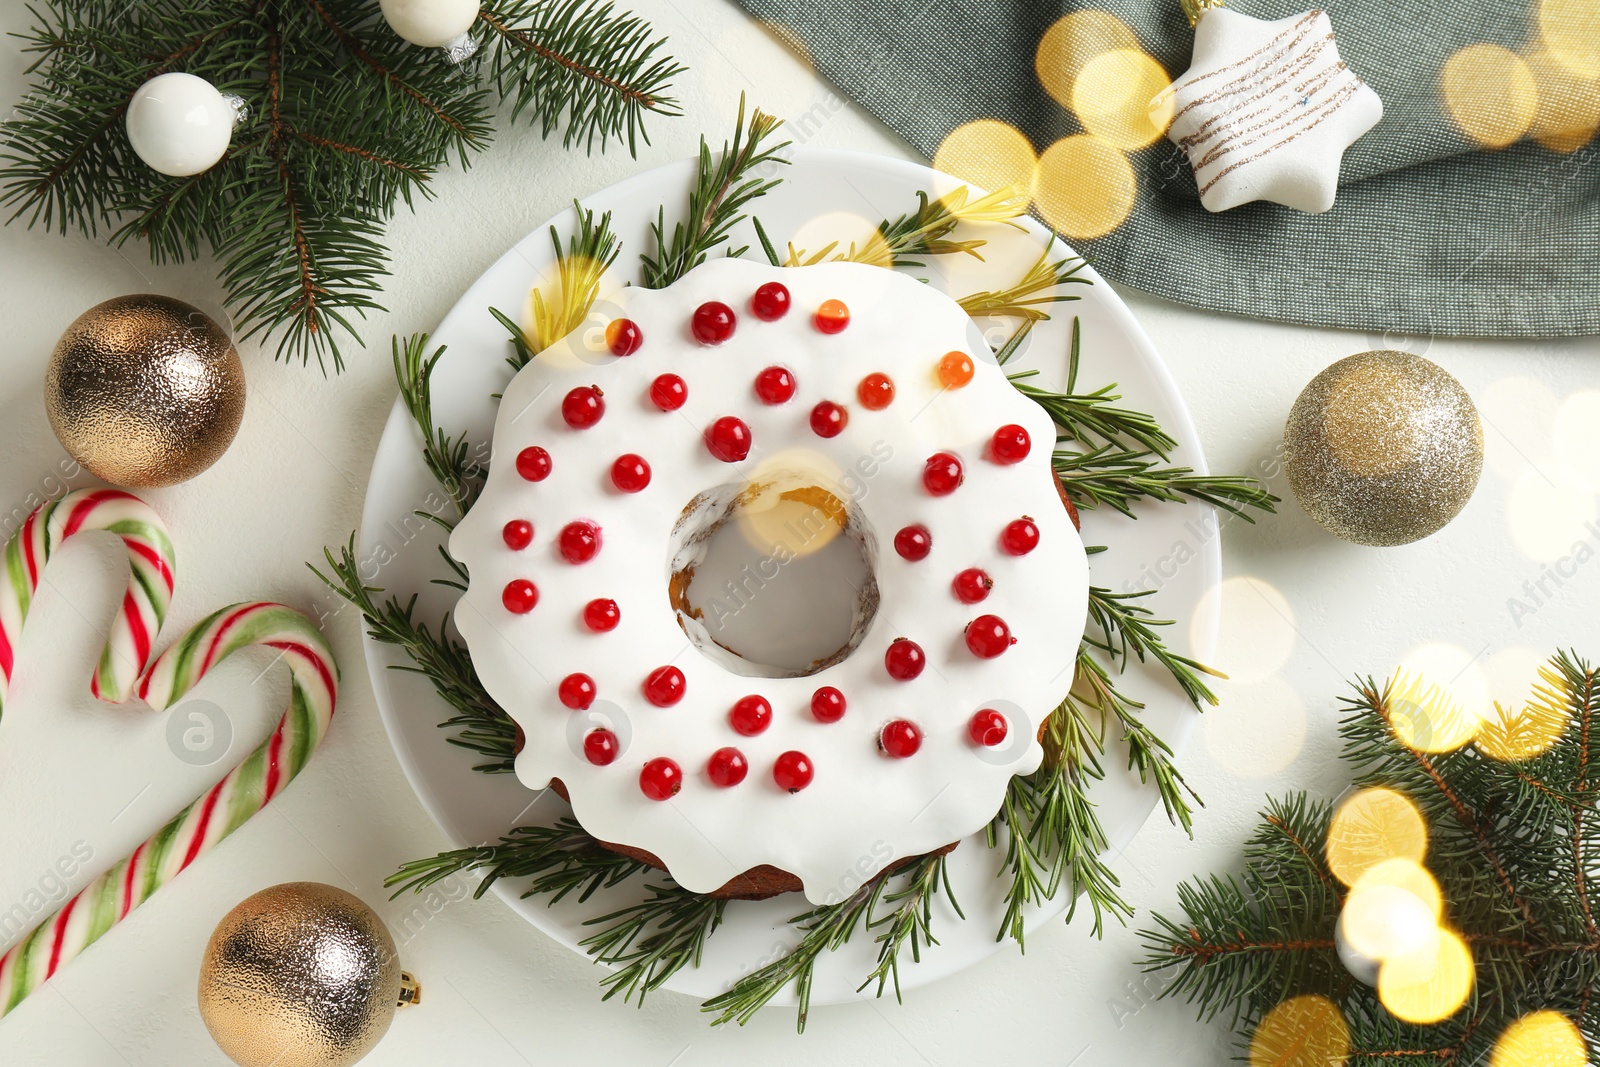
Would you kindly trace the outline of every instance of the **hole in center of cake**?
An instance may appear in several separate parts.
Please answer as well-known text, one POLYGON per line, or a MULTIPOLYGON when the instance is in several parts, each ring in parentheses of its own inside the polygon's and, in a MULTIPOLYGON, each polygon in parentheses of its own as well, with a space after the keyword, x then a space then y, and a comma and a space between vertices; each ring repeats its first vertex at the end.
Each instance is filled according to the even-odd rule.
POLYGON ((732 673, 761 677, 798 677, 813 674, 847 658, 867 634, 880 600, 872 565, 878 543, 862 511, 841 488, 828 485, 816 472, 794 470, 762 475, 758 480, 720 485, 698 495, 683 509, 672 535, 668 595, 682 629, 700 652, 732 673))

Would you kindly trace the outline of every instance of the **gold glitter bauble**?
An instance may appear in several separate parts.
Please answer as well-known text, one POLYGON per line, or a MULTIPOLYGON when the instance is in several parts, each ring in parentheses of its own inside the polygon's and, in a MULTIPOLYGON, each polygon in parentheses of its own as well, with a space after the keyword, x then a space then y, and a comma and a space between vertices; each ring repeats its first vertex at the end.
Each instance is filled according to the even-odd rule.
POLYGON ((53 430, 71 456, 96 477, 115 485, 133 488, 165 487, 190 479, 211 466, 229 447, 244 415, 245 383, 241 360, 227 332, 203 312, 181 301, 154 294, 114 298, 91 308, 70 325, 53 351, 46 380, 46 407, 53 430))
POLYGON ((214 1040, 235 1063, 245 1067, 343 1067, 361 1060, 387 1032, 397 1007, 418 1001, 417 982, 401 970, 392 938, 379 917, 361 900, 338 888, 316 883, 288 883, 264 890, 239 904, 220 923, 207 946, 199 982, 199 1011, 214 1040))
POLYGON ((1306 386, 1291 410, 1285 432, 1285 463, 1291 486, 1305 511, 1332 534, 1359 544, 1381 546, 1405 544, 1435 533, 1459 513, 1476 488, 1483 461, 1483 434, 1476 408, 1458 380, 1433 363, 1413 354, 1396 351, 1374 351, 1351 356, 1328 367, 1306 386))

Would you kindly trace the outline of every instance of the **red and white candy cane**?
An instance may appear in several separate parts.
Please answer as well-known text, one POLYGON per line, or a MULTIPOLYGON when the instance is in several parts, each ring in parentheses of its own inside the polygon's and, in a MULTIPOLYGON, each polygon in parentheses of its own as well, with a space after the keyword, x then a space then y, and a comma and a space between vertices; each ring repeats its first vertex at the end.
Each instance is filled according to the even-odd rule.
POLYGON ((212 614, 159 656, 139 683, 138 694, 157 710, 165 710, 195 686, 217 664, 238 649, 261 646, 276 650, 292 674, 291 704, 270 737, 215 786, 20 941, 0 961, 0 1013, 2 1017, 163 886, 270 803, 305 766, 325 734, 337 701, 338 671, 328 645, 317 627, 303 615, 282 605, 264 602, 235 605, 212 614))
POLYGON ((0 582, 0 713, 3 709, 14 667, 18 640, 47 563, 64 542, 81 532, 104 531, 118 535, 124 543, 132 572, 129 584, 91 682, 91 691, 97 698, 116 704, 127 699, 146 665, 172 598, 176 554, 163 522, 147 504, 129 493, 111 489, 87 489, 74 492, 35 510, 4 549, 4 575, 0 582))

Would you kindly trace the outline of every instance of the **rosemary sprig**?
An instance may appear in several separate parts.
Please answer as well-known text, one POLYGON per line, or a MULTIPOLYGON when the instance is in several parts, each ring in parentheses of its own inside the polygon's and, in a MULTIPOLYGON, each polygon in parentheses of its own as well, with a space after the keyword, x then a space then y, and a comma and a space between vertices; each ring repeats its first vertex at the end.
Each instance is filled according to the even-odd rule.
POLYGON ((569 236, 565 250, 553 225, 549 231, 556 259, 556 284, 549 298, 536 287, 531 295, 532 328, 530 341, 534 351, 543 351, 583 324, 597 296, 603 275, 613 264, 620 250, 620 242, 611 229, 611 212, 605 212, 596 224, 593 212, 575 201, 573 205, 578 221, 577 232, 569 236))
POLYGON ((600 981, 605 990, 602 999, 608 1000, 620 993, 625 1002, 637 996, 641 1007, 647 994, 656 990, 685 966, 699 966, 706 941, 721 924, 727 901, 692 892, 675 885, 647 885, 648 900, 586 921, 584 925, 605 927, 579 943, 598 962, 616 968, 600 981))
MULTIPOLYGON (((725 992, 703 1003, 702 1010, 716 1015, 713 1026, 734 1022, 744 1025, 781 990, 794 983, 798 1001, 797 1032, 803 1032, 807 1023, 815 963, 823 953, 833 951, 845 944, 860 926, 882 924, 889 928, 890 938, 880 938, 880 963, 862 989, 884 970, 883 953, 890 948, 896 952, 905 939, 892 936, 896 928, 905 929, 897 914, 904 909, 918 910, 929 907, 932 892, 945 883, 942 855, 919 856, 897 869, 870 881, 841 903, 816 907, 790 920, 803 934, 792 950, 740 978, 725 992), (921 885, 922 890, 899 894, 889 903, 890 881, 905 877, 911 886, 921 885), (880 914, 880 904, 889 910, 880 914)), ((911 926, 921 931, 918 936, 926 939, 926 926, 912 918, 911 926)))
POLYGON ((950 235, 961 222, 1010 222, 1025 213, 1030 200, 1023 185, 1015 185, 970 201, 967 186, 958 187, 937 200, 931 200, 926 192, 918 191, 918 208, 893 220, 884 219, 863 246, 852 242, 846 251, 837 252, 839 241, 831 242, 815 253, 804 252, 789 244, 784 266, 812 265, 827 261, 849 261, 887 267, 925 267, 922 257, 957 254, 967 254, 981 260, 978 250, 987 243, 984 239, 949 240, 950 235))
POLYGON ((372 639, 401 648, 413 665, 391 665, 392 669, 422 674, 432 683, 439 696, 455 710, 439 727, 456 731, 448 742, 486 756, 490 761, 474 768, 489 773, 506 773, 513 770, 516 736, 516 725, 488 695, 477 676, 465 644, 448 634, 448 614, 441 620, 437 633, 414 619, 416 595, 404 603, 392 596, 379 605, 375 597, 384 591, 363 581, 355 552, 355 534, 336 559, 331 549, 324 551, 329 571, 326 575, 314 565, 307 565, 326 586, 360 610, 372 639))
POLYGON ((553 826, 523 826, 514 829, 496 843, 449 851, 405 864, 385 880, 385 887, 395 889, 392 900, 408 890, 417 894, 458 874, 486 871, 473 896, 480 899, 499 879, 532 879, 524 896, 549 896, 552 905, 575 892, 580 903, 588 900, 596 891, 616 885, 650 868, 646 864, 601 846, 573 818, 563 817, 553 826))
POLYGON ((1049 318, 1049 314, 1040 309, 1042 305, 1081 299, 1077 296, 1052 291, 1065 284, 1090 284, 1090 280, 1077 275, 1088 264, 1081 257, 1050 262, 1047 249, 1017 283, 1004 289, 972 293, 958 301, 970 317, 991 316, 1020 318, 1030 322, 1049 318))
POLYGON ((1201 679, 1202 675, 1225 680, 1227 676, 1188 657, 1175 653, 1166 646, 1155 628, 1172 625, 1172 620, 1158 619, 1139 601, 1154 594, 1152 589, 1118 594, 1104 587, 1090 586, 1088 611, 1090 632, 1086 632, 1084 642, 1106 653, 1118 669, 1126 669, 1130 654, 1143 663, 1147 658, 1168 670, 1190 701, 1198 708, 1203 704, 1217 705, 1217 698, 1201 679), (1099 637, 1091 632, 1099 629, 1099 637))
POLYGON ((1085 649, 1079 648, 1076 680, 1079 688, 1085 692, 1084 702, 1106 714, 1115 715, 1123 731, 1123 740, 1129 751, 1129 768, 1138 772, 1142 784, 1154 781, 1168 819, 1192 836, 1193 805, 1203 807, 1204 803, 1188 784, 1175 764, 1171 747, 1144 724, 1140 716, 1145 706, 1116 690, 1108 671, 1085 649))
POLYGON ((1085 452, 1058 450, 1053 454, 1053 466, 1065 490, 1080 509, 1091 510, 1103 504, 1132 518, 1132 503, 1145 498, 1171 502, 1193 499, 1215 506, 1253 524, 1250 508, 1273 512, 1279 499, 1251 477, 1200 475, 1188 466, 1160 466, 1160 456, 1148 450, 1133 450, 1104 445, 1085 452))
MULTIPOLYGON (((764 165, 788 163, 776 154, 789 144, 788 140, 765 148, 763 144, 783 122, 755 108, 746 127, 744 99, 741 95, 737 126, 731 144, 726 142, 721 153, 714 158, 705 139, 701 139, 697 178, 690 194, 686 218, 675 223, 669 239, 663 207, 651 229, 656 255, 641 253, 643 285, 657 289, 667 287, 704 261, 713 250, 727 242, 730 229, 745 218, 744 206, 775 188, 781 179, 753 176, 764 165)), ((742 255, 744 248, 728 252, 732 256, 742 255)))
MULTIPOLYGON (((401 398, 422 436, 424 463, 448 497, 458 519, 465 514, 481 488, 485 470, 471 455, 467 439, 450 437, 435 426, 431 409, 431 379, 433 371, 446 349, 441 345, 429 356, 425 356, 428 334, 414 334, 402 344, 398 334, 392 340, 393 364, 401 398)), ((437 521, 448 528, 452 523, 432 512, 418 510, 417 515, 437 521)))
POLYGON ((879 929, 876 941, 879 947, 877 965, 858 988, 858 992, 877 980, 875 995, 881 997, 888 982, 892 979, 897 1003, 902 1000, 899 976, 899 961, 902 951, 909 945, 913 961, 920 962, 923 947, 939 944, 932 931, 932 903, 941 890, 960 919, 965 919, 950 884, 944 855, 925 856, 926 862, 913 863, 903 886, 883 895, 882 903, 888 910, 884 915, 868 915, 867 930, 879 929))

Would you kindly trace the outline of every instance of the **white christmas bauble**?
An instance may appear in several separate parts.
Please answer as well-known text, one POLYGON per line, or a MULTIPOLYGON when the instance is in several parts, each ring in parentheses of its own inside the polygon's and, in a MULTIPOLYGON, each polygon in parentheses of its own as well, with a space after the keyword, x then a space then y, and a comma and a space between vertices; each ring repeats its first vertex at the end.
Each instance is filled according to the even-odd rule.
POLYGON ((395 33, 409 43, 422 47, 443 47, 468 31, 476 20, 479 10, 479 0, 380 0, 380 7, 385 18, 395 33))
POLYGON ((188 176, 204 172, 221 159, 230 144, 236 111, 211 83, 192 74, 172 72, 148 80, 135 93, 126 112, 127 135, 134 152, 155 171, 172 176, 188 176))

